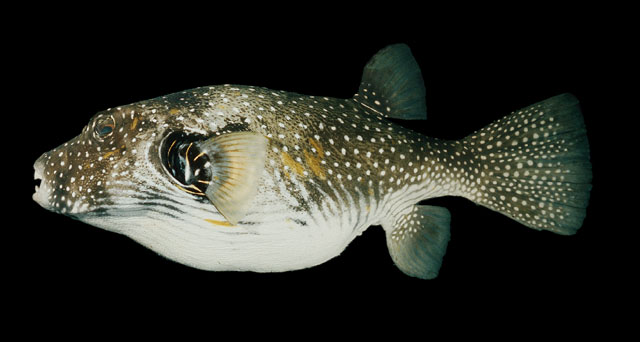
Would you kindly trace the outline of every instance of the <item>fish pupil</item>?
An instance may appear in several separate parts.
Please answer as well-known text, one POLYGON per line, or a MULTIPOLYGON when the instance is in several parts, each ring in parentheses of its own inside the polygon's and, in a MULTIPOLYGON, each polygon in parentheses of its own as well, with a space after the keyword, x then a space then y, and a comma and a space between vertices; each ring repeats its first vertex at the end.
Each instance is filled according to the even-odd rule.
POLYGON ((112 132, 113 130, 114 129, 110 126, 103 126, 100 130, 99 132, 100 136, 104 136, 112 132))

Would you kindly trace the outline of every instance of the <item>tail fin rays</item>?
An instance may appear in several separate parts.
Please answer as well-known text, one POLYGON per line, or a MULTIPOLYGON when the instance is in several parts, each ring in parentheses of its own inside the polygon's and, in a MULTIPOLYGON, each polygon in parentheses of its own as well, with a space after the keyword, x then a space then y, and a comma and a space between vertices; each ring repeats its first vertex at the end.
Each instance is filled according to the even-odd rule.
POLYGON ((480 188, 464 194, 468 198, 481 205, 502 213, 531 228, 548 230, 565 235, 573 234, 580 228, 585 217, 591 186, 592 173, 589 157, 589 147, 584 122, 577 99, 572 94, 563 94, 538 103, 513 113, 493 123, 469 136, 462 141, 463 148, 469 150, 481 166, 481 172, 476 185, 480 188))

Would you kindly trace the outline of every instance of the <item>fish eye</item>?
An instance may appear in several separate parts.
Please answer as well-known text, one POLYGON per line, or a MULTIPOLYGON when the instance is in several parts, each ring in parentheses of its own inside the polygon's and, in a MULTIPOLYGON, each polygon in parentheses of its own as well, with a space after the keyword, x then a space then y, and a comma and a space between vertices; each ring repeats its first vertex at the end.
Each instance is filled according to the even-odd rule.
POLYGON ((111 116, 101 118, 95 123, 94 128, 94 135, 97 139, 101 140, 108 137, 112 135, 115 128, 115 119, 111 116))

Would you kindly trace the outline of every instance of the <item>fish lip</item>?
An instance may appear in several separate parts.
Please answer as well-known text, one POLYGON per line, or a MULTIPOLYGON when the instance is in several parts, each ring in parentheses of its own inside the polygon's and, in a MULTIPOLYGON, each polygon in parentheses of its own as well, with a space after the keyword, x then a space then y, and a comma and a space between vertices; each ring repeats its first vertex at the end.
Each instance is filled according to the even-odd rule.
POLYGON ((34 164, 34 181, 37 182, 39 181, 41 183, 35 185, 35 191, 32 196, 32 199, 41 206, 47 210, 51 210, 48 198, 48 191, 45 181, 44 183, 45 154, 38 159, 34 164))

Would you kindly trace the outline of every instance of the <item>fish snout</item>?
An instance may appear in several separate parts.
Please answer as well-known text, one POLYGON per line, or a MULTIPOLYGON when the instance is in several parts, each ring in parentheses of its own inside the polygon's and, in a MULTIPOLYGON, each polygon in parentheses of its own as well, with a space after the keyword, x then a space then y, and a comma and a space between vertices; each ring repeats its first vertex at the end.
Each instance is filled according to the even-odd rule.
MULTIPOLYGON (((103 175, 95 173, 93 160, 89 156, 88 150, 83 148, 83 142, 77 138, 41 155, 34 163, 34 172, 35 192, 32 197, 34 201, 47 210, 66 215, 75 216, 88 212, 96 197, 101 197, 104 179, 98 177, 103 175)), ((105 174, 107 168, 100 168, 105 174)))
POLYGON ((32 197, 39 205, 48 210, 63 214, 67 214, 70 210, 68 203, 71 197, 70 186, 75 179, 72 168, 74 160, 69 157, 71 152, 68 148, 60 147, 43 154, 38 158, 34 164, 34 172, 35 192, 32 197))
POLYGON ((46 162, 50 159, 50 152, 46 152, 39 157, 34 164, 34 173, 35 191, 32 197, 34 201, 44 208, 50 210, 52 209, 49 202, 49 196, 50 190, 48 186, 48 182, 46 182, 45 177, 46 162))

